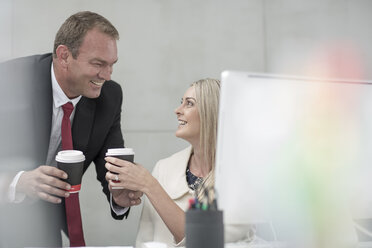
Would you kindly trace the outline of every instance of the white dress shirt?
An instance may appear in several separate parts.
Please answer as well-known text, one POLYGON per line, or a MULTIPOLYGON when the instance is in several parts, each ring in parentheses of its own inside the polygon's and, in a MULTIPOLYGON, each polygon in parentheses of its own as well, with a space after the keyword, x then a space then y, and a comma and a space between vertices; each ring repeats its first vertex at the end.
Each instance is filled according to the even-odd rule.
POLYGON ((73 121, 76 110, 76 106, 80 100, 82 96, 79 96, 73 99, 69 99, 65 94, 59 85, 55 77, 53 66, 52 62, 51 75, 52 82, 53 102, 53 108, 52 123, 50 140, 49 145, 48 153, 46 161, 46 165, 56 166, 55 156, 61 149, 61 126, 64 113, 62 107, 65 103, 71 102, 74 107, 73 111, 70 116, 71 126, 72 126, 73 121))

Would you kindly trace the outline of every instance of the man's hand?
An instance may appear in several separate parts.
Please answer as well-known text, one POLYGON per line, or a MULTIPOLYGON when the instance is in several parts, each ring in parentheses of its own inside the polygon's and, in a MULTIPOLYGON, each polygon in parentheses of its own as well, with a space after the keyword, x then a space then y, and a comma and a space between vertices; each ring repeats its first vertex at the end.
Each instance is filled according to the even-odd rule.
POLYGON ((17 184, 16 188, 17 192, 21 192, 32 198, 39 198, 46 201, 57 204, 62 202, 60 197, 68 197, 69 193, 64 190, 70 190, 71 186, 60 179, 67 179, 67 174, 63 171, 57 168, 50 166, 43 165, 31 171, 27 171, 22 174, 17 184))
POLYGON ((138 191, 134 191, 125 189, 112 189, 110 185, 109 189, 112 195, 114 202, 118 205, 122 207, 127 207, 139 205, 141 202, 140 196, 141 198, 143 195, 143 193, 138 191))

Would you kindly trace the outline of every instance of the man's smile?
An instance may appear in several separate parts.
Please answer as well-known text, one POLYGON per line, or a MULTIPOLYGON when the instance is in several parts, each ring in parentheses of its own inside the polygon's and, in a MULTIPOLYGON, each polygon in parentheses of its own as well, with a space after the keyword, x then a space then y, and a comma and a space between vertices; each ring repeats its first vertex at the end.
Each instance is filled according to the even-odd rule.
POLYGON ((91 80, 90 82, 97 86, 101 86, 104 84, 104 80, 103 82, 99 82, 91 80))

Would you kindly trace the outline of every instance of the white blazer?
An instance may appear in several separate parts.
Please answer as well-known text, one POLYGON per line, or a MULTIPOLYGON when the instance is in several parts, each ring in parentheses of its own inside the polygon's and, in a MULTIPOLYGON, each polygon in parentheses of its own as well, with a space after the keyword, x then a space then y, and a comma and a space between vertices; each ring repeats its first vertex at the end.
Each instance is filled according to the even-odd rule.
MULTIPOLYGON (((186 169, 193 148, 190 145, 189 147, 165 159, 158 161, 153 170, 152 174, 158 181, 171 198, 182 210, 186 211, 188 207, 188 200, 194 196, 193 191, 188 186, 186 179, 186 169)), ((136 247, 141 247, 141 244, 145 242, 155 241, 165 243, 170 247, 177 246, 181 246, 185 245, 184 239, 180 243, 176 244, 171 233, 146 196, 144 198, 144 205, 142 211, 136 243, 136 247)))
MULTIPOLYGON (((188 208, 188 200, 194 197, 194 191, 189 188, 186 179, 186 169, 192 152, 192 148, 191 146, 165 159, 158 161, 153 170, 152 174, 158 181, 171 198, 182 210, 186 211, 188 208)), ((136 247, 142 247, 142 243, 155 241, 158 242, 166 243, 168 247, 174 247, 185 246, 185 238, 177 244, 175 242, 173 236, 146 196, 144 198, 144 206, 142 211, 136 243, 136 247)), ((225 242, 235 242, 241 240, 252 240, 253 236, 253 230, 251 226, 225 225, 225 242)))

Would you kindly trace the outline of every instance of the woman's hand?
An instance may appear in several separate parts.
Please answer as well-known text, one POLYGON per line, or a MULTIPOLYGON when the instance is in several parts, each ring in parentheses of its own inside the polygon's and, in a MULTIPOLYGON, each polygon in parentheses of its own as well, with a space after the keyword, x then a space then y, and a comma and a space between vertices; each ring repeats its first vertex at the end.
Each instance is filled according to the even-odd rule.
POLYGON ((125 189, 136 191, 140 191, 147 194, 151 188, 151 185, 155 179, 152 176, 149 171, 139 164, 135 164, 124 160, 112 157, 105 157, 106 162, 105 166, 108 171, 106 174, 106 179, 111 187, 122 187, 125 189), (115 181, 119 180, 120 182, 115 181))
POLYGON ((173 201, 159 183, 142 165, 133 163, 112 157, 106 157, 106 162, 105 167, 109 170, 106 174, 106 179, 109 183, 110 187, 121 187, 146 194, 151 203, 174 237, 175 241, 178 243, 184 238, 185 214, 183 210, 173 201), (120 182, 116 183, 112 181, 119 180, 120 182))

